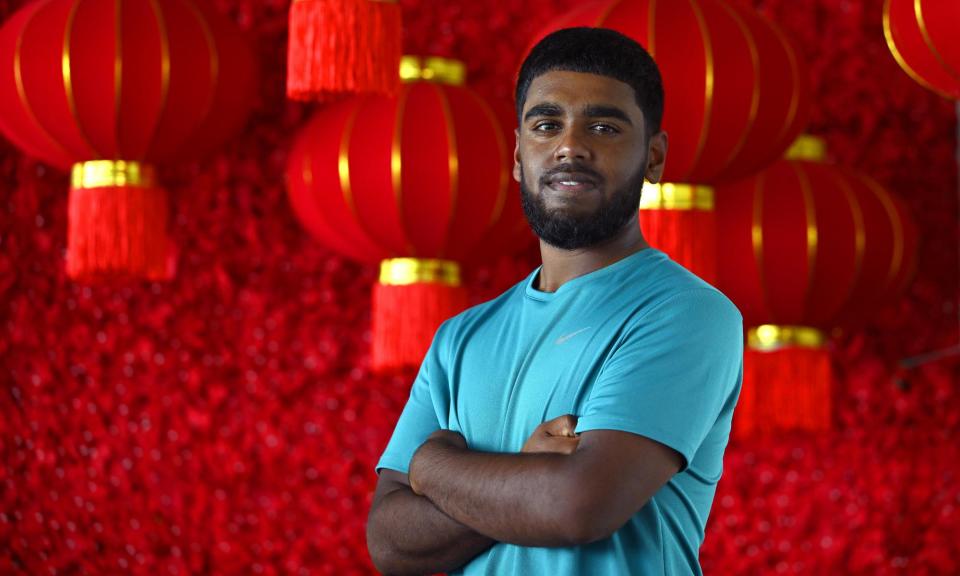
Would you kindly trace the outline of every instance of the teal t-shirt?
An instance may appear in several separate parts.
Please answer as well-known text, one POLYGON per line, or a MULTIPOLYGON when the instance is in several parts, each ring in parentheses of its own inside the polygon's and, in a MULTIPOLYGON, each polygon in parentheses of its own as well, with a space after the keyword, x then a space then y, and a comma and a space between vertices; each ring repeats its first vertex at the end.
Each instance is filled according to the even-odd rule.
POLYGON ((461 432, 471 450, 506 453, 518 453, 534 429, 543 422, 567 413, 578 417, 577 433, 598 429, 626 431, 647 437, 673 448, 684 457, 683 468, 611 537, 585 546, 553 548, 528 547, 498 543, 453 574, 476 575, 580 574, 641 575, 645 576, 701 574, 698 555, 716 488, 742 378, 743 339, 741 314, 726 297, 655 249, 646 249, 601 269, 566 282, 553 294, 535 289, 539 269, 494 300, 470 309, 442 324, 414 382, 409 400, 376 469, 387 468, 407 473, 414 452, 430 434, 440 428, 461 432))

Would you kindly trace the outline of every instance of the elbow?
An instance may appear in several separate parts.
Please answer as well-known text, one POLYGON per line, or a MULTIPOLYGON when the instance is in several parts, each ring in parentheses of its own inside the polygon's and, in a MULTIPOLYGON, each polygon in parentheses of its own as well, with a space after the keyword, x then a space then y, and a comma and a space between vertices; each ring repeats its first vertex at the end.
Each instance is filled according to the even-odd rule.
POLYGON ((366 532, 366 543, 369 556, 374 566, 379 573, 386 574, 391 573, 391 560, 387 543, 382 540, 377 533, 376 527, 371 517, 368 521, 366 532))
POLYGON ((397 573, 393 566, 390 557, 377 547, 368 541, 368 552, 373 565, 379 574, 395 574, 397 573))
POLYGON ((404 563, 388 538, 386 538, 378 528, 375 515, 371 513, 366 528, 366 541, 368 553, 375 568, 380 574, 400 576, 409 572, 404 569, 404 563))
POLYGON ((377 573, 387 576, 405 576, 415 574, 411 572, 406 572, 392 562, 389 558, 382 556, 376 556, 371 552, 370 556, 374 567, 377 573))
POLYGON ((403 559, 398 555, 392 551, 387 543, 381 541, 371 540, 368 529, 367 544, 368 552, 373 565, 377 572, 386 576, 402 576, 415 573, 405 569, 403 559))

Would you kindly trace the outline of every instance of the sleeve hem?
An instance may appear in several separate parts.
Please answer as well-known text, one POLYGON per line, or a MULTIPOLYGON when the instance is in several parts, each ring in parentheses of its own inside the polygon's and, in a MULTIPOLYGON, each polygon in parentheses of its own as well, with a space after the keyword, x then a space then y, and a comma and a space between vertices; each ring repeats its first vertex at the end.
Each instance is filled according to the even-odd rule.
POLYGON ((379 476, 381 469, 386 468, 405 474, 409 474, 409 466, 401 464, 395 461, 387 460, 381 460, 375 467, 375 471, 379 476))

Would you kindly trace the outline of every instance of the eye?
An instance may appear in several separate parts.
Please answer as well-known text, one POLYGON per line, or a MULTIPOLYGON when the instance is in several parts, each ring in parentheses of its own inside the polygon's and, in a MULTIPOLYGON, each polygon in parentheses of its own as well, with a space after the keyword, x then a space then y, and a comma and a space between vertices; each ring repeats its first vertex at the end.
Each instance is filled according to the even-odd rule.
POLYGON ((607 123, 597 123, 590 126, 590 130, 598 133, 605 134, 615 134, 620 132, 618 128, 614 125, 607 123))
POLYGON ((532 126, 532 131, 537 132, 550 132, 559 129, 559 124, 554 121, 546 120, 544 121, 540 121, 536 123, 532 126))

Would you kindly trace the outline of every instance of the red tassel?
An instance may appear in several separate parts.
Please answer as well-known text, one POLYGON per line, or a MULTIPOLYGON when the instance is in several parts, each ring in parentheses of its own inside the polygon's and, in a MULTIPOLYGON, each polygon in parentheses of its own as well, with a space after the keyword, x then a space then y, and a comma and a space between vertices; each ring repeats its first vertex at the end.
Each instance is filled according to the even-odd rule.
POLYGON ((714 211, 663 209, 641 209, 640 214, 640 226, 645 238, 650 245, 664 252, 677 262, 710 284, 716 284, 717 275, 716 234, 716 220, 714 211))
POLYGON ((287 73, 287 94, 290 99, 309 101, 324 100, 339 94, 373 93, 391 94, 400 90, 399 67, 402 45, 401 13, 399 4, 394 0, 294 0, 289 11, 289 35, 287 73))
POLYGON ((443 321, 464 310, 467 305, 467 295, 464 287, 435 283, 419 283, 403 285, 392 285, 377 283, 373 290, 372 347, 372 366, 375 371, 384 372, 419 366, 423 359, 437 329, 443 321))
POLYGON ((709 186, 671 183, 652 184, 647 182, 643 187, 640 204, 639 220, 642 233, 651 246, 663 251, 674 260, 710 284, 716 284, 717 276, 716 232, 716 218, 714 210, 714 190, 709 186))
POLYGON ((169 245, 166 229, 168 213, 167 192, 153 184, 152 173, 133 163, 102 161, 76 165, 74 172, 74 182, 69 194, 68 223, 67 275, 74 280, 99 280, 136 277, 156 280, 167 279, 169 268, 169 245), (85 166, 87 179, 83 180, 85 166))
POLYGON ((817 432, 829 430, 831 425, 832 403, 832 373, 829 352, 823 347, 790 347, 769 351, 746 349, 744 360, 744 376, 741 394, 734 416, 734 433, 739 436, 772 433, 791 430, 817 432))

